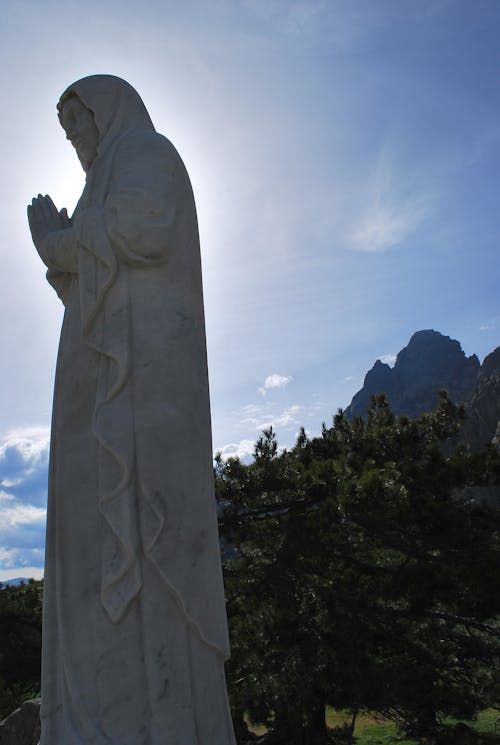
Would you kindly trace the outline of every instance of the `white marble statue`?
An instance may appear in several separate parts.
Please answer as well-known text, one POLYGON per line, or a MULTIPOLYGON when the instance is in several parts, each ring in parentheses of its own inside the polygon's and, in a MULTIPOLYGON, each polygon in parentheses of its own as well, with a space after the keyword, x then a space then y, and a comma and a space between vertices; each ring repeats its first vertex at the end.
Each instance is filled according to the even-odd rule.
POLYGON ((115 76, 95 75, 76 82, 65 91, 58 104, 59 119, 86 173, 86 186, 71 219, 46 196, 37 196, 27 210, 35 247, 48 268, 47 277, 65 305, 57 367, 53 408, 44 596, 41 745, 235 745, 223 669, 229 651, 213 487, 210 419, 198 229, 193 195, 186 169, 172 144, 156 132, 139 94, 128 84, 115 76))

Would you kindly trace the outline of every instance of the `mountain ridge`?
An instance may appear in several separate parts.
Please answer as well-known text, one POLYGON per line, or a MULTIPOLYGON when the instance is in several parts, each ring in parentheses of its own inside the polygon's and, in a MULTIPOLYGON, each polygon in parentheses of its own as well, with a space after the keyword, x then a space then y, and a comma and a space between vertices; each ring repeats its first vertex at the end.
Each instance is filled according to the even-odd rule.
POLYGON ((415 417, 432 410, 436 404, 439 390, 443 388, 454 402, 464 402, 467 407, 467 417, 462 432, 463 437, 472 449, 477 449, 492 441, 497 433, 500 439, 500 346, 493 350, 481 363, 476 355, 466 356, 459 342, 433 329, 415 331, 406 346, 398 354, 393 368, 378 359, 366 374, 362 388, 355 394, 344 414, 349 420, 357 416, 365 416, 372 396, 379 393, 385 394, 394 413, 415 417))

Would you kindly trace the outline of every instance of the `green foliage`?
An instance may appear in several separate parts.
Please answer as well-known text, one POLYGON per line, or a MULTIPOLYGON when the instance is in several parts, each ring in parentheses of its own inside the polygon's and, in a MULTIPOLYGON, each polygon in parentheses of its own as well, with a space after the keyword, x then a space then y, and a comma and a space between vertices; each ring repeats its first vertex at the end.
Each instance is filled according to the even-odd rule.
POLYGON ((293 449, 279 453, 273 429, 264 432, 256 445, 253 462, 246 466, 237 459, 217 462, 217 494, 224 503, 222 533, 236 548, 235 556, 224 563, 233 652, 228 674, 233 707, 236 712, 248 711, 251 720, 275 725, 277 740, 298 745, 325 742, 324 713, 326 702, 336 708, 371 710, 394 720, 401 728, 421 738, 437 737, 445 716, 472 718, 481 707, 498 704, 500 689, 500 597, 495 590, 500 580, 500 511, 466 499, 464 489, 498 481, 499 455, 493 448, 473 456, 455 442, 464 411, 442 393, 435 411, 416 420, 393 416, 383 395, 374 399, 368 417, 348 422, 339 411, 331 429, 324 426, 321 436, 309 439, 302 429, 293 449))
POLYGON ((29 582, 16 586, 6 586, 0 588, 0 720, 6 717, 24 701, 39 695, 40 683, 41 631, 43 581, 30 580, 29 582))

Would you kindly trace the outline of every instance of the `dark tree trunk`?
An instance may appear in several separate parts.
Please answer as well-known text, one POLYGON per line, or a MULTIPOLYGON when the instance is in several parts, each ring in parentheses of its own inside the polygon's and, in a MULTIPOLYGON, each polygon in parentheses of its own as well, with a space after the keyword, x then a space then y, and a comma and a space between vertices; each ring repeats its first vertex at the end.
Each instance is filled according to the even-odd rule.
POLYGON ((275 716, 273 737, 272 740, 278 744, 289 745, 303 745, 302 738, 302 714, 300 705, 291 701, 276 708, 275 716))
POLYGON ((327 739, 327 732, 325 716, 325 698, 323 692, 315 692, 314 696, 300 702, 287 702, 287 705, 276 709, 275 723, 272 742, 285 745, 326 745, 327 739))
POLYGON ((353 714, 350 726, 350 731, 351 737, 354 737, 355 726, 357 717, 360 710, 356 708, 353 712, 353 714))
POLYGON ((413 729, 414 736, 423 741, 430 743, 439 743, 440 727, 434 711, 430 710, 431 711, 425 711, 419 712, 418 719, 413 729))
POLYGON ((307 707, 304 712, 303 736, 302 745, 326 745, 327 737, 327 732, 325 714, 325 697, 323 691, 316 690, 313 697, 307 703, 307 707))

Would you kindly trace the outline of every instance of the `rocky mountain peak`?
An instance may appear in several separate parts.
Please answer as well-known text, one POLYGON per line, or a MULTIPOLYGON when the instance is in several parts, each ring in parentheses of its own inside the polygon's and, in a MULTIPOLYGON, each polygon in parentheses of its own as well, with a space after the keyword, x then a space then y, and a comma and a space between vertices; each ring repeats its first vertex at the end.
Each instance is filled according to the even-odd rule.
MULTIPOLYGON (((409 366, 413 369, 445 370, 456 365, 460 367, 466 358, 459 342, 434 330, 422 330, 413 334, 407 346, 400 351, 396 360, 395 367, 400 369, 409 366)), ((480 365, 477 355, 473 355, 474 365, 478 369, 480 365)))
POLYGON ((387 364, 380 361, 382 360, 377 360, 371 370, 366 374, 364 384, 372 387, 384 386, 391 376, 391 367, 387 364))
POLYGON ((366 376, 363 387, 353 398, 345 413, 348 418, 365 415, 372 395, 385 392, 393 411, 397 414, 405 414, 413 417, 432 409, 436 403, 438 390, 446 389, 453 401, 468 401, 476 383, 481 366, 476 355, 466 357, 459 342, 432 329, 415 332, 406 347, 400 351, 392 369, 378 360, 366 376))
POLYGON ((485 358, 479 372, 475 386, 468 401, 467 416, 463 429, 463 435, 465 440, 472 449, 480 449, 496 438, 497 447, 500 443, 500 347, 498 347, 485 358))
POLYGON ((484 380, 493 376, 497 377, 500 376, 500 347, 498 347, 492 352, 486 356, 481 367, 480 375, 480 379, 484 380))

